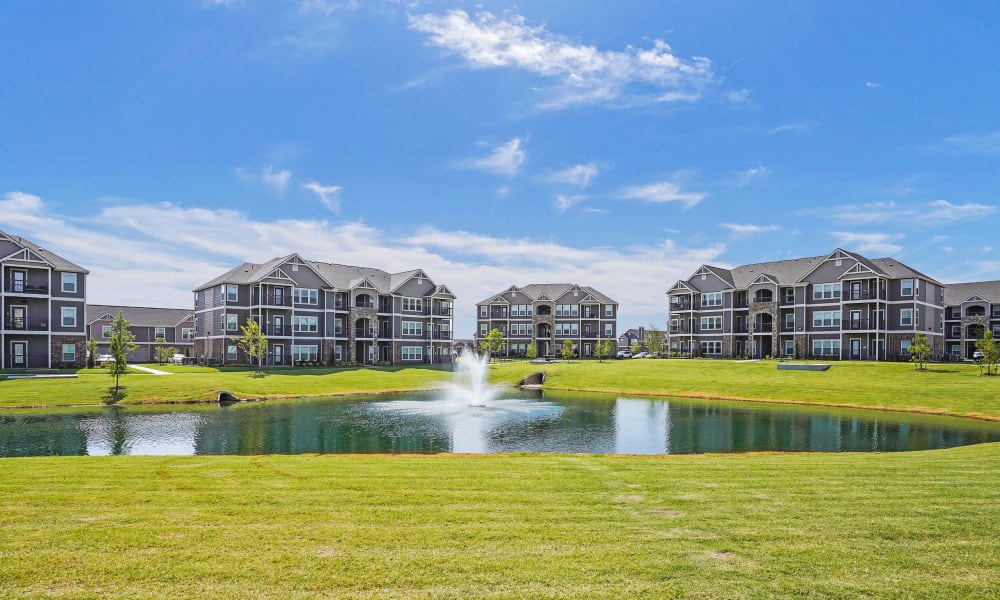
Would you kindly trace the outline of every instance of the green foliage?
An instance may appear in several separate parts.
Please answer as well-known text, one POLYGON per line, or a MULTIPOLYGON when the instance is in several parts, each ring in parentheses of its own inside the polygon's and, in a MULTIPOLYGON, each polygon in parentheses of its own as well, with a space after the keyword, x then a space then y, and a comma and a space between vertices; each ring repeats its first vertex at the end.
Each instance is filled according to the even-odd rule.
POLYGON ((641 346, 639 342, 637 341, 633 341, 629 348, 633 355, 638 354, 641 350, 641 346))
POLYGON ((617 351, 617 341, 613 338, 608 338, 604 340, 604 349, 605 355, 609 358, 614 357, 617 351))
POLYGON ((537 358, 538 354, 537 350, 537 346, 535 342, 531 342, 527 347, 526 352, 526 359, 533 360, 537 358))
POLYGON ((87 359, 86 364, 88 369, 92 369, 96 367, 97 343, 95 339, 92 336, 87 343, 87 359))
POLYGON ((153 357, 159 365, 163 365, 171 357, 175 354, 178 353, 175 347, 166 345, 166 340, 162 337, 156 339, 157 346, 154 349, 154 355, 153 357))
POLYGON ((593 354, 601 363, 608 356, 607 352, 607 348, 604 339, 598 339, 594 346, 593 350, 593 354))
POLYGON ((980 370, 982 374, 985 367, 985 375, 996 375, 998 371, 998 362, 1000 362, 1000 351, 991 331, 992 330, 985 329, 982 337, 976 342, 976 347, 983 355, 980 361, 980 370))
POLYGON ((662 352, 665 339, 665 334, 654 325, 650 324, 646 329, 646 333, 645 333, 648 351, 652 354, 658 354, 662 352))
POLYGON ((495 328, 488 332, 486 336, 480 342, 480 351, 490 357, 491 360, 496 355, 503 351, 505 340, 503 333, 499 329, 495 328))
POLYGON ((576 355, 572 341, 567 339, 563 341, 561 351, 561 355, 563 359, 573 359, 576 355))
POLYGON ((913 339, 909 348, 910 356, 910 361, 918 365, 919 370, 923 371, 925 362, 929 361, 931 354, 931 347, 925 334, 921 333, 917 333, 913 339))
POLYGON ((120 388, 119 377, 128 374, 127 353, 139 346, 134 342, 135 337, 131 330, 131 325, 121 311, 112 320, 108 337, 109 341, 109 353, 114 359, 108 371, 108 375, 114 377, 115 381, 114 390, 117 394, 120 388))
POLYGON ((241 328, 242 336, 234 340, 238 346, 248 358, 248 361, 252 364, 255 358, 257 361, 257 373, 260 374, 262 368, 263 358, 267 355, 268 341, 262 330, 257 322, 247 318, 246 322, 241 328))

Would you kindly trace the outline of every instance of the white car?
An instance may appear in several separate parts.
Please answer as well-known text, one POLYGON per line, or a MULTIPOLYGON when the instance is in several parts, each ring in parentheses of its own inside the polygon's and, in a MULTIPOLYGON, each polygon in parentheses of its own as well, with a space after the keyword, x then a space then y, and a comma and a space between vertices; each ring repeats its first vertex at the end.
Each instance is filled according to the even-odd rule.
POLYGON ((651 355, 647 352, 643 351, 644 352, 640 352, 633 355, 632 358, 647 358, 651 355))
POLYGON ((114 356, 110 354, 103 354, 96 357, 95 361, 97 365, 102 365, 102 364, 114 362, 114 356))
POLYGON ((183 364, 187 357, 183 354, 177 353, 168 358, 167 362, 177 364, 183 364))
POLYGON ((630 358, 633 356, 632 355, 631 351, 627 350, 620 350, 622 351, 618 351, 616 357, 619 359, 630 358))

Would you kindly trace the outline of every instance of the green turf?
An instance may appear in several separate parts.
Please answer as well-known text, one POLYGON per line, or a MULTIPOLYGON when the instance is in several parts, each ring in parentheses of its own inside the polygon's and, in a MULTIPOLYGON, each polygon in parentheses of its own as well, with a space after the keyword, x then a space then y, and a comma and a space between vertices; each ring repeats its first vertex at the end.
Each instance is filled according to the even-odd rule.
POLYGON ((994 597, 1000 586, 1000 443, 939 451, 892 454, 772 454, 643 457, 552 455, 397 457, 364 456, 138 457, 4 459, 0 464, 0 596, 122 598, 277 598, 322 597, 385 598, 747 598, 951 598, 994 597))

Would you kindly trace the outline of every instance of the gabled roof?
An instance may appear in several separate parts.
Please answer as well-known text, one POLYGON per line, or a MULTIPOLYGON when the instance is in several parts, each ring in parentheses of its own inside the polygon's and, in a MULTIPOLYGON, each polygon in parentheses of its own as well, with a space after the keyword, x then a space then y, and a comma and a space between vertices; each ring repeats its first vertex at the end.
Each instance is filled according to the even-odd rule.
POLYGON ((499 296, 512 291, 523 293, 530 302, 541 301, 550 301, 554 302, 567 293, 574 291, 578 291, 593 298, 595 302, 606 304, 618 304, 614 300, 593 288, 588 286, 580 286, 576 284, 531 284, 523 286, 514 286, 477 304, 487 304, 494 301, 499 296))
POLYGON ((114 318, 120 312, 133 326, 150 327, 175 327, 184 322, 193 320, 194 314, 191 309, 164 308, 87 304, 85 310, 85 322, 89 325, 99 320, 114 318))
POLYGON ((972 282, 945 284, 944 289, 944 304, 947 306, 957 306, 972 300, 973 296, 978 296, 985 301, 995 305, 1000 305, 1000 281, 994 281, 972 282))
POLYGON ((37 244, 19 236, 7 234, 0 230, 0 239, 8 240, 21 247, 23 251, 18 251, 7 257, 1 257, 4 261, 11 260, 23 260, 28 263, 40 261, 58 271, 74 272, 88 274, 89 271, 46 249, 37 244), (19 255, 24 254, 23 258, 19 255))

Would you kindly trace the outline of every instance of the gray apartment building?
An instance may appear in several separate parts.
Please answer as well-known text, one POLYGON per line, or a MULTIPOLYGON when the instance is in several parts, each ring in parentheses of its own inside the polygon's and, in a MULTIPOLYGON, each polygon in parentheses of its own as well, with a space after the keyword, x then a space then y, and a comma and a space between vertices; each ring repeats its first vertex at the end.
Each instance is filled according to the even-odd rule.
POLYGON ((759 358, 769 356, 833 358, 863 360, 893 360, 907 358, 910 342, 918 332, 926 335, 936 358, 945 354, 944 320, 945 286, 893 258, 870 259, 838 248, 830 255, 743 265, 729 269, 704 264, 690 278, 676 282, 667 292, 669 298, 668 335, 670 351, 696 356, 719 357, 747 356, 759 358))
POLYGON ((964 283, 946 284, 944 293, 945 313, 945 343, 949 358, 956 360, 972 358, 976 348, 975 343, 987 330, 991 331, 994 338, 1000 338, 1000 281, 985 281, 964 283))
POLYGON ((0 309, 3 315, 3 327, 0 331, 0 364, 9 369, 36 368, 55 368, 61 366, 84 366, 86 357, 85 304, 87 270, 26 239, 0 231, 0 267, 2 274, 3 286, 0 292, 0 309))
POLYGON ((197 359, 216 364, 246 363, 234 340, 242 335, 241 326, 251 319, 258 323, 268 339, 267 365, 349 363, 436 364, 452 362, 453 308, 455 296, 446 286, 437 284, 421 269, 392 274, 375 268, 342 265, 303 259, 296 253, 260 264, 244 263, 195 289, 195 334, 193 351, 197 359))
POLYGON ((151 362, 155 360, 155 349, 159 344, 157 339, 164 339, 163 345, 174 347, 178 353, 193 357, 194 333, 195 324, 193 311, 189 309, 161 308, 87 304, 86 309, 87 338, 97 341, 97 354, 107 354, 109 350, 108 337, 112 320, 120 313, 129 321, 137 348, 127 354, 127 362, 151 362))
POLYGON ((565 340, 570 340, 580 357, 592 357, 595 342, 609 338, 617 338, 618 303, 591 287, 574 284, 532 284, 519 287, 513 286, 477 304, 477 319, 476 338, 477 344, 491 329, 500 329, 506 340, 503 356, 524 356, 530 343, 535 343, 538 356, 554 356, 559 354, 565 340))

